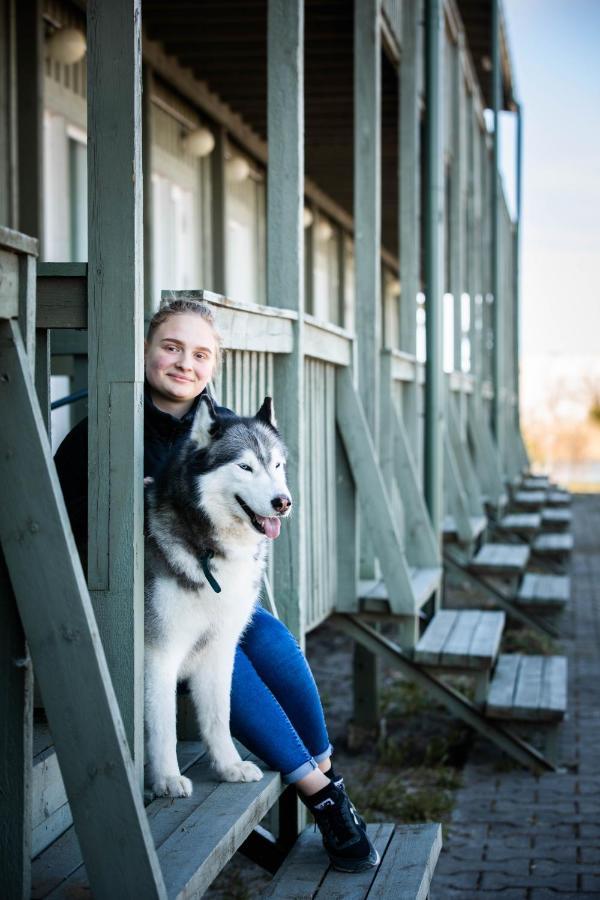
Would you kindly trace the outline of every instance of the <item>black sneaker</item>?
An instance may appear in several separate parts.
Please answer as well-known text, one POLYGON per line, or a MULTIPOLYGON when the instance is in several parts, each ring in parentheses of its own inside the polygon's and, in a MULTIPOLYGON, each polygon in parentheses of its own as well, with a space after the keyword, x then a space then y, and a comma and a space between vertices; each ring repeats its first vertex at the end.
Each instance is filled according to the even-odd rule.
POLYGON ((313 796, 301 798, 312 813, 323 838, 323 844, 335 870, 354 873, 376 866, 379 862, 379 855, 367 836, 364 823, 357 814, 347 795, 332 783, 313 796))
POLYGON ((345 794, 348 798, 352 812, 355 814, 358 819, 359 826, 364 830, 366 829, 366 824, 364 820, 359 814, 346 791, 344 780, 343 776, 334 771, 333 765, 325 774, 335 786, 345 794))

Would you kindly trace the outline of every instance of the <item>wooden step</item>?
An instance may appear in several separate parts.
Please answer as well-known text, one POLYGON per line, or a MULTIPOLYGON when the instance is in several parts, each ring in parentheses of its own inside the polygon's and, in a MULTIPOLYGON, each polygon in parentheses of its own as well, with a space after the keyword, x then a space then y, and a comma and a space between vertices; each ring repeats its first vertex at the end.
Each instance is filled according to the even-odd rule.
POLYGON ((533 549, 535 553, 547 556, 553 556, 562 557, 571 553, 573 549, 574 543, 573 534, 563 532, 557 533, 543 532, 534 539, 533 544, 533 549))
POLYGON ((522 489, 527 490, 545 490, 550 488, 551 484, 548 476, 534 476, 530 475, 523 478, 521 484, 522 489))
POLYGON ((530 510, 538 510, 542 508, 546 502, 547 493, 543 490, 520 490, 515 492, 512 499, 514 505, 523 508, 530 510))
POLYGON ((440 610, 434 617, 415 647, 414 660, 425 665, 461 669, 490 669, 497 657, 505 621, 505 612, 499 612, 472 610, 440 610))
POLYGON ((540 513, 512 513, 505 516, 500 520, 499 525, 500 529, 528 536, 535 534, 540 528, 542 520, 540 513))
POLYGON ((559 656, 529 656, 518 654, 503 654, 499 658, 491 683, 486 708, 486 715, 492 718, 513 719, 525 721, 544 722, 560 721, 564 717, 567 701, 567 658, 559 656))
MULTIPOLYGON (((455 542, 458 538, 457 527, 455 517, 451 515, 445 515, 443 525, 443 536, 445 541, 450 542, 455 542)), ((483 532, 487 525, 487 517, 483 516, 471 516, 469 519, 471 534, 471 540, 476 540, 483 532)))
POLYGON ((518 605, 553 609, 560 609, 567 603, 570 597, 570 576, 526 573, 520 586, 516 600, 518 605))
POLYGON ((571 510, 563 506, 564 507, 548 507, 542 510, 542 529, 565 529, 571 526, 572 520, 572 514, 571 510))
POLYGON ((546 503, 550 506, 562 506, 569 505, 571 501, 571 496, 569 492, 562 490, 552 490, 547 493, 546 503))
MULTIPOLYGON (((194 789, 191 797, 178 799, 158 798, 149 803, 146 810, 166 885, 168 898, 201 896, 224 865, 277 800, 283 788, 279 774, 263 768, 264 776, 260 782, 230 784, 217 781, 201 743, 184 742, 177 745, 180 768, 193 782, 194 789)), ((89 893, 89 884, 75 833, 73 826, 32 862, 32 898, 71 898, 89 893)), ((118 874, 115 874, 115 896, 118 895, 118 874)), ((241 748, 243 758, 255 759, 248 753, 241 748)))
POLYGON ((470 564, 471 569, 480 574, 503 575, 511 575, 523 573, 528 563, 530 553, 529 547, 521 545, 493 543, 489 543, 482 546, 470 564))
POLYGON ((422 900, 429 896, 429 888, 442 844, 441 826, 437 824, 399 825, 378 823, 367 825, 367 832, 381 859, 379 866, 357 874, 338 873, 332 868, 323 847, 320 833, 314 831, 314 826, 308 826, 303 832, 269 886, 260 896, 274 900, 302 900, 342 898, 357 900, 367 897, 380 900, 422 900))
MULTIPOLYGON (((385 614, 389 612, 389 597, 384 579, 365 579, 359 581, 359 589, 358 596, 361 603, 361 609, 366 612, 385 614)), ((419 610, 439 587, 441 582, 442 568, 430 567, 432 568, 410 568, 410 574, 415 602, 415 613, 419 610)))

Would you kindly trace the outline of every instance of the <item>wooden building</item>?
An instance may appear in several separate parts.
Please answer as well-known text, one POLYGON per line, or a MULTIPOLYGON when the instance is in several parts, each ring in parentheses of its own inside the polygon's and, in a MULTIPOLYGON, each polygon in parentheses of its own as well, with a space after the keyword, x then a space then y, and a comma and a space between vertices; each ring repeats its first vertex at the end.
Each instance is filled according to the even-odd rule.
MULTIPOLYGON (((27 635, 94 894, 110 897, 110 865, 130 873, 119 896, 165 896, 139 792, 143 765, 143 594, 142 413, 144 324, 165 291, 201 291, 215 307, 228 350, 216 390, 220 401, 247 415, 272 393, 289 450, 291 488, 300 501, 273 554, 269 579, 278 612, 299 639, 334 613, 380 615, 397 620, 400 647, 415 647, 421 617, 439 608, 444 522, 467 544, 479 535, 477 519, 502 506, 506 490, 527 463, 518 427, 518 218, 510 215, 498 169, 498 116, 504 109, 518 114, 507 36, 498 0, 92 0, 0 0, 0 295, 3 371, 11 369, 10 421, 6 440, 28 443, 18 461, 6 451, 0 477, 10 488, 0 533, 10 578, 2 568, 5 706, 0 794, 12 818, 2 852, 12 897, 29 895, 31 843, 31 673, 14 597, 27 635), (82 577, 39 422, 54 439, 88 411, 90 534, 87 582, 82 577), (49 410, 51 382, 65 393, 88 389, 62 424, 49 410), (42 419, 33 410, 36 400, 9 347, 16 347, 33 375, 42 419), (124 788, 122 804, 105 800, 116 782, 124 788), (121 822, 127 822, 132 838, 120 846, 121 822)), ((376 720, 376 657, 357 643, 356 722, 367 727, 376 720)))

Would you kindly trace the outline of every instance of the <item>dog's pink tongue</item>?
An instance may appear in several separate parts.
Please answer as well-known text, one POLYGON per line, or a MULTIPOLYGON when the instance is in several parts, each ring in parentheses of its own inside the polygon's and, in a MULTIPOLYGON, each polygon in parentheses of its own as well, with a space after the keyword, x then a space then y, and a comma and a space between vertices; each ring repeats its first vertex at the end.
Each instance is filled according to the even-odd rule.
POLYGON ((256 516, 264 530, 266 536, 270 539, 276 539, 280 533, 281 523, 279 518, 275 517, 264 517, 256 516))

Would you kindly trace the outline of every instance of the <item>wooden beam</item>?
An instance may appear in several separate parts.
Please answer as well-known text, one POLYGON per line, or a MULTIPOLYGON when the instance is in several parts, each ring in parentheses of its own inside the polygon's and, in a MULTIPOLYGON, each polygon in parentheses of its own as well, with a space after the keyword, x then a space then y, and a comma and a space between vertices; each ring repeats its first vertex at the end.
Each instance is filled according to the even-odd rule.
POLYGON ((388 592, 391 612, 402 614, 412 614, 416 612, 414 595, 405 553, 390 506, 387 488, 382 476, 368 424, 359 395, 353 384, 351 372, 346 368, 337 370, 336 383, 336 401, 338 425, 357 490, 366 526, 376 548, 388 592))
POLYGON ((37 293, 36 326, 40 329, 86 329, 88 325, 87 290, 87 263, 64 264, 56 263, 38 264, 37 293))
POLYGON ((88 332, 89 344, 89 530, 88 579, 98 624, 140 784, 143 776, 143 324, 144 316, 143 277, 141 101, 141 0, 90 0, 88 7, 88 198, 89 222, 88 332))
POLYGON ((303 511, 305 455, 304 419, 304 235, 303 220, 304 196, 304 0, 268 0, 268 56, 267 61, 269 158, 267 192, 267 298, 272 303, 290 308, 299 314, 294 329, 293 351, 288 355, 275 357, 276 406, 279 423, 289 449, 288 475, 291 491, 297 505, 296 513, 280 537, 274 555, 274 591, 281 617, 299 640, 303 643, 306 606, 304 569, 306 536, 303 511))
MULTIPOLYGON (((0 436, 0 483, 4 500, 0 507, 0 540, 36 672, 94 895, 100 898, 114 898, 115 872, 119 872, 119 887, 124 896, 157 898, 166 896, 125 735, 59 485, 18 327, 14 322, 0 324, 0 415, 3 425, 0 436)), ((15 747, 24 741, 22 735, 14 734, 15 747)))

